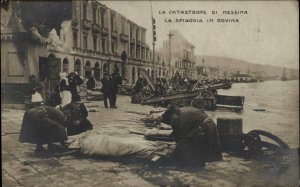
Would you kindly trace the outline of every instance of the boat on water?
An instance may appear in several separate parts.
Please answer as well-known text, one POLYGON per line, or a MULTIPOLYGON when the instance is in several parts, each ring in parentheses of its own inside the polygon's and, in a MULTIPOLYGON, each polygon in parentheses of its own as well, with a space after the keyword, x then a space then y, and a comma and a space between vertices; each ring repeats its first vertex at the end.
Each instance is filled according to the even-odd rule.
POLYGON ((281 79, 283 81, 287 81, 286 72, 286 67, 285 69, 284 67, 283 72, 281 79))

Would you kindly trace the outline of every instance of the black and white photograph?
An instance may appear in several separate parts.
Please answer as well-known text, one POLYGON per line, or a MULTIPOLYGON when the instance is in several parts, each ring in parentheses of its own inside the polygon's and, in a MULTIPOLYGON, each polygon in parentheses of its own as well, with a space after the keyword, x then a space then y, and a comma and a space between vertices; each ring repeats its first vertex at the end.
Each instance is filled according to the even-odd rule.
POLYGON ((164 0, 131 0, 1 0, 1 140, 2 186, 47 187, 69 186, 80 187, 148 187, 152 186, 171 187, 207 186, 211 187, 290 186, 300 186, 299 161, 299 1, 268 1, 250 0, 240 1, 200 0, 196 1, 164 0))

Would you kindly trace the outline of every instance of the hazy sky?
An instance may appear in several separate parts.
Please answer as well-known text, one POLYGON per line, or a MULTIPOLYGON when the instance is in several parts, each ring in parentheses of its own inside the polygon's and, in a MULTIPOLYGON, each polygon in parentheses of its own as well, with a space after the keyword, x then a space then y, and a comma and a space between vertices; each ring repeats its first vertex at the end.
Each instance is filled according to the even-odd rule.
MULTIPOLYGON (((162 41, 167 39, 170 29, 176 29, 190 41, 195 47, 195 54, 200 55, 208 55, 228 57, 244 60, 254 63, 265 64, 269 64, 294 68, 298 68, 299 64, 299 37, 298 28, 299 16, 298 1, 284 1, 280 2, 276 1, 271 2, 265 1, 224 1, 226 2, 217 1, 213 2, 209 1, 152 1, 153 16, 156 20, 157 39, 156 46, 161 47, 162 41), (187 15, 181 14, 169 14, 169 10, 205 10, 207 14, 191 14, 187 15), (203 23, 175 23, 174 19, 202 19, 203 23), (241 11, 247 11, 247 15, 227 15, 223 14, 223 10, 228 11, 234 10, 241 11), (216 23, 217 19, 233 19, 239 19, 239 23, 216 23), (214 19, 214 23, 209 23, 205 21, 210 18, 214 19), (210 13, 214 10, 219 11, 215 16, 210 13), (165 22, 165 19, 172 19, 172 23, 165 22), (159 14, 159 11, 166 11, 166 14, 159 14)), ((152 40, 151 5, 150 1, 100 1, 104 4, 127 17, 131 20, 147 29, 147 36, 146 41, 152 48, 152 40)))

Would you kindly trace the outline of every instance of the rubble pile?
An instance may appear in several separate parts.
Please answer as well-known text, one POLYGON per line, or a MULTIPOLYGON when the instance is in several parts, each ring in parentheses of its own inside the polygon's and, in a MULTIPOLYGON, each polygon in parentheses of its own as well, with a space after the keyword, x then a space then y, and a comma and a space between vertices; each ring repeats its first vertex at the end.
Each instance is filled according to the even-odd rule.
MULTIPOLYGON (((230 81, 226 80, 200 81, 184 79, 175 75, 170 81, 162 78, 158 79, 155 84, 144 70, 140 69, 141 74, 144 78, 140 77, 136 83, 133 89, 131 98, 131 102, 137 104, 137 103, 144 104, 152 104, 161 106, 165 107, 171 104, 178 106, 178 107, 191 106, 191 105, 197 108, 202 108, 210 110, 214 110, 218 101, 217 89, 230 89, 232 84, 230 81)), ((229 99, 222 97, 219 99, 220 103, 224 105, 233 105, 242 108, 244 102, 237 102, 232 97, 228 100, 229 99), (230 101, 225 103, 224 100, 230 101)))

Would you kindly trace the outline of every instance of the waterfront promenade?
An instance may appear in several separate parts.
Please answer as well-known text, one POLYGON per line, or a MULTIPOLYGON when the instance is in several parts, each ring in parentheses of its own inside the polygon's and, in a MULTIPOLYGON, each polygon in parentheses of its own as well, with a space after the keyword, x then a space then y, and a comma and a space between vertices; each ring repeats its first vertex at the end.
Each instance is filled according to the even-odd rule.
MULTIPOLYGON (((79 154, 63 155, 42 155, 34 153, 35 146, 28 144, 22 144, 18 142, 19 132, 21 126, 24 110, 7 109, 2 108, 2 137, 2 185, 7 187, 16 186, 76 186, 80 187, 95 186, 198 186, 276 186, 294 186, 298 184, 299 173, 297 162, 275 163, 269 163, 227 154, 223 153, 223 161, 218 162, 208 163, 204 167, 198 166, 191 167, 179 166, 152 165, 147 162, 138 161, 133 158, 128 159, 90 158, 79 154)), ((118 96, 118 109, 105 109, 102 102, 96 101, 85 103, 88 109, 93 109, 94 112, 90 112, 88 117, 94 125, 94 130, 102 134, 128 138, 134 138, 143 141, 143 136, 130 134, 128 130, 143 131, 147 129, 140 120, 144 116, 139 114, 130 113, 127 111, 135 111, 144 113, 148 113, 155 108, 151 106, 143 106, 130 103, 130 97, 126 96, 118 96)), ((262 129, 259 124, 250 126, 245 123, 246 129, 262 129)), ((215 120, 218 115, 210 112, 210 116, 215 120)), ((282 135, 278 136, 284 140, 289 138, 282 135)))

